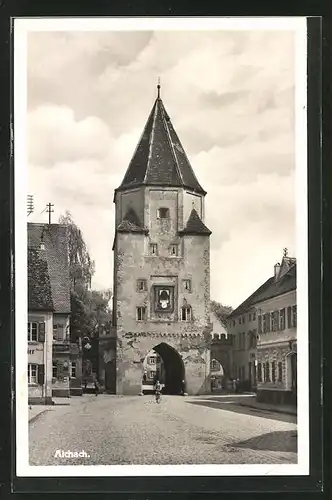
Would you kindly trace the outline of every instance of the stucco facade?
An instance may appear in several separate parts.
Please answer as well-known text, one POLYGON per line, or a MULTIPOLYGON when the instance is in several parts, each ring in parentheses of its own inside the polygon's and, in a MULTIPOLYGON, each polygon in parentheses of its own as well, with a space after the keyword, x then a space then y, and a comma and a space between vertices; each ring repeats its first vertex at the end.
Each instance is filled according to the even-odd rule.
POLYGON ((260 325, 259 330, 259 338, 257 350, 257 370, 258 374, 257 393, 258 400, 265 401, 287 403, 296 403, 297 387, 296 389, 297 379, 296 369, 297 367, 297 348, 296 289, 285 294, 263 302, 257 303, 257 307, 260 325), (270 324, 264 327, 263 320, 270 315, 270 324), (274 313, 278 318, 272 326, 272 318, 274 313))
POLYGON ((28 358, 28 402, 31 404, 35 403, 42 404, 50 404, 52 400, 52 343, 53 321, 53 312, 34 311, 30 310, 28 313, 28 346, 27 350, 28 358))

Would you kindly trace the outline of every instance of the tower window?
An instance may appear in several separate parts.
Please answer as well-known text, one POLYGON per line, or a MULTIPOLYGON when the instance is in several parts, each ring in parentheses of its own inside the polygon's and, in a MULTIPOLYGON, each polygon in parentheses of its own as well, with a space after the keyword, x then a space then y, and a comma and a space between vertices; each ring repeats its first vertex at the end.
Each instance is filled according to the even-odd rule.
POLYGON ((167 208, 162 207, 157 210, 157 218, 160 219, 169 219, 169 209, 167 208))
POLYGON ((178 254, 178 245, 174 244, 170 246, 170 254, 173 256, 177 256, 178 254))
POLYGON ((57 361, 53 361, 52 364, 52 378, 55 379, 57 378, 58 370, 58 368, 57 361))
POLYGON ((140 279, 138 280, 137 281, 137 291, 146 291, 147 289, 147 283, 145 279, 140 279))
POLYGON ((157 244, 152 243, 154 244, 150 244, 150 254, 153 255, 157 255, 157 244))
POLYGON ((191 307, 187 306, 181 308, 181 321, 191 321, 191 315, 192 317, 191 311, 191 307))
POLYGON ((187 279, 183 280, 183 287, 185 291, 190 292, 191 292, 191 281, 190 279, 187 279))
POLYGON ((144 321, 146 318, 146 307, 139 306, 141 307, 137 307, 136 312, 138 322, 139 321, 144 321))

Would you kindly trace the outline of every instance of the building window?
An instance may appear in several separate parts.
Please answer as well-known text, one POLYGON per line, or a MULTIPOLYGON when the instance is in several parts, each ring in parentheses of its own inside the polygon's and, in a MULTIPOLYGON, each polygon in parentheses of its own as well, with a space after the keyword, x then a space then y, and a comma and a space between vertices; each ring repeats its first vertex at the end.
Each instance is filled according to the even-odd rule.
POLYGON ((258 382, 262 382, 262 364, 260 363, 258 363, 257 368, 257 376, 258 382))
POLYGON ((276 331, 279 330, 279 311, 275 311, 275 325, 276 331))
POLYGON ((285 328, 285 308, 281 310, 280 311, 280 330, 284 330, 285 328))
POLYGON ((258 333, 261 334, 262 332, 262 317, 260 314, 258 317, 258 333))
POLYGON ((297 327, 297 307, 295 304, 292 308, 292 325, 294 328, 297 327))
POLYGON ((186 306, 181 308, 181 321, 191 321, 191 307, 186 306))
POLYGON ((282 382, 283 377, 282 362, 278 362, 278 382, 282 382))
POLYGON ((62 325, 54 324, 53 327, 53 340, 58 341, 63 341, 64 339, 64 326, 62 325))
POLYGON ((38 338, 38 333, 37 335, 38 329, 38 324, 35 322, 29 322, 27 323, 28 331, 28 341, 33 342, 37 342, 38 338))
POLYGON ((242 323, 241 316, 239 319, 239 324, 241 324, 242 323))
POLYGON ((147 283, 145 279, 140 279, 138 280, 137 281, 137 291, 146 291, 147 289, 147 283))
POLYGON ((156 244, 152 243, 154 244, 150 244, 150 255, 157 255, 157 244, 156 244))
POLYGON ((234 319, 233 321, 233 325, 234 327, 236 323, 234 319))
POLYGON ((71 378, 76 378, 76 362, 73 362, 72 360, 71 365, 71 378))
POLYGON ((265 370, 264 368, 265 373, 264 374, 264 378, 266 382, 270 382, 270 369, 269 362, 266 362, 264 366, 265 370))
POLYGON ((178 245, 174 244, 173 243, 170 247, 170 255, 173 256, 177 256, 178 254, 178 245))
POLYGON ((289 307, 287 309, 287 328, 291 328, 292 326, 292 309, 293 308, 289 307))
POLYGON ((148 378, 152 380, 153 379, 155 378, 156 374, 157 373, 153 371, 149 371, 148 374, 148 378))
POLYGON ((262 330, 265 334, 267 330, 266 329, 266 314, 264 314, 262 318, 262 330))
POLYGON ((28 379, 28 384, 36 384, 37 382, 37 374, 38 366, 35 364, 28 364, 28 373, 27 371, 28 379))
POLYGON ((183 280, 183 287, 185 291, 190 292, 191 292, 191 281, 190 279, 187 279, 183 280))
POLYGON ((245 321, 245 314, 242 318, 242 322, 244 325, 245 321))
POLYGON ((271 372, 272 382, 275 382, 276 380, 276 364, 274 360, 271 365, 271 372))
POLYGON ((146 319, 146 307, 144 307, 140 306, 139 308, 138 306, 136 310, 137 314, 137 319, 138 321, 142 321, 146 319))
POLYGON ((252 316, 252 321, 255 321, 256 319, 256 313, 253 313, 252 316))
POLYGON ((212 371, 218 371, 220 367, 220 365, 218 361, 216 359, 212 359, 210 365, 211 372, 212 371))
POLYGON ((157 218, 160 219, 168 219, 169 217, 169 209, 167 208, 162 207, 157 210, 157 218))
POLYGON ((148 359, 148 364, 153 365, 157 364, 156 363, 156 357, 154 356, 150 356, 148 359))
POLYGON ((249 319, 248 317, 250 323, 251 321, 251 313, 249 313, 249 319))
POLYGON ((52 364, 52 378, 55 379, 57 378, 58 370, 58 368, 57 361, 53 361, 52 364))

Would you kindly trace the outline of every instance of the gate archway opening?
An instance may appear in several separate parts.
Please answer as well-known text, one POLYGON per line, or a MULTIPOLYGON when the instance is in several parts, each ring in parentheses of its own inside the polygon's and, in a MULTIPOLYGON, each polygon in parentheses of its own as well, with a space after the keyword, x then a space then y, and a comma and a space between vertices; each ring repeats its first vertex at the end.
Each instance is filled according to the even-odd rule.
POLYGON ((185 381, 185 372, 183 360, 177 351, 172 347, 166 343, 160 343, 151 350, 147 355, 143 363, 144 367, 144 375, 149 383, 152 385, 157 379, 163 384, 163 394, 181 395, 184 389, 183 381, 185 381))

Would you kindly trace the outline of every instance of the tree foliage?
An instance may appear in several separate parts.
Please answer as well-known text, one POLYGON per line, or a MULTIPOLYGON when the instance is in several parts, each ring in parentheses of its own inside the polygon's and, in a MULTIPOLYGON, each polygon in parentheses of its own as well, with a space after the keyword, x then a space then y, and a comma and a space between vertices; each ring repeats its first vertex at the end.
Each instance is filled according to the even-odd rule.
POLYGON ((218 302, 211 299, 210 303, 212 311, 213 311, 221 322, 225 325, 226 323, 227 318, 231 313, 234 309, 230 306, 225 306, 218 302))
POLYGON ((86 336, 91 337, 97 336, 98 332, 108 330, 110 326, 111 316, 111 312, 109 305, 111 294, 110 290, 101 291, 95 290, 91 290, 91 279, 95 271, 94 261, 91 259, 81 231, 75 223, 69 211, 59 217, 59 223, 67 226, 69 249, 69 270, 71 285, 71 339, 76 342, 78 338, 86 336))
POLYGON ((59 223, 65 225, 67 228, 68 234, 69 256, 69 264, 71 287, 72 291, 76 291, 77 293, 83 289, 88 289, 91 285, 91 280, 95 270, 95 263, 90 257, 88 250, 81 231, 74 221, 69 211, 65 211, 65 215, 61 215, 59 219, 59 223))

